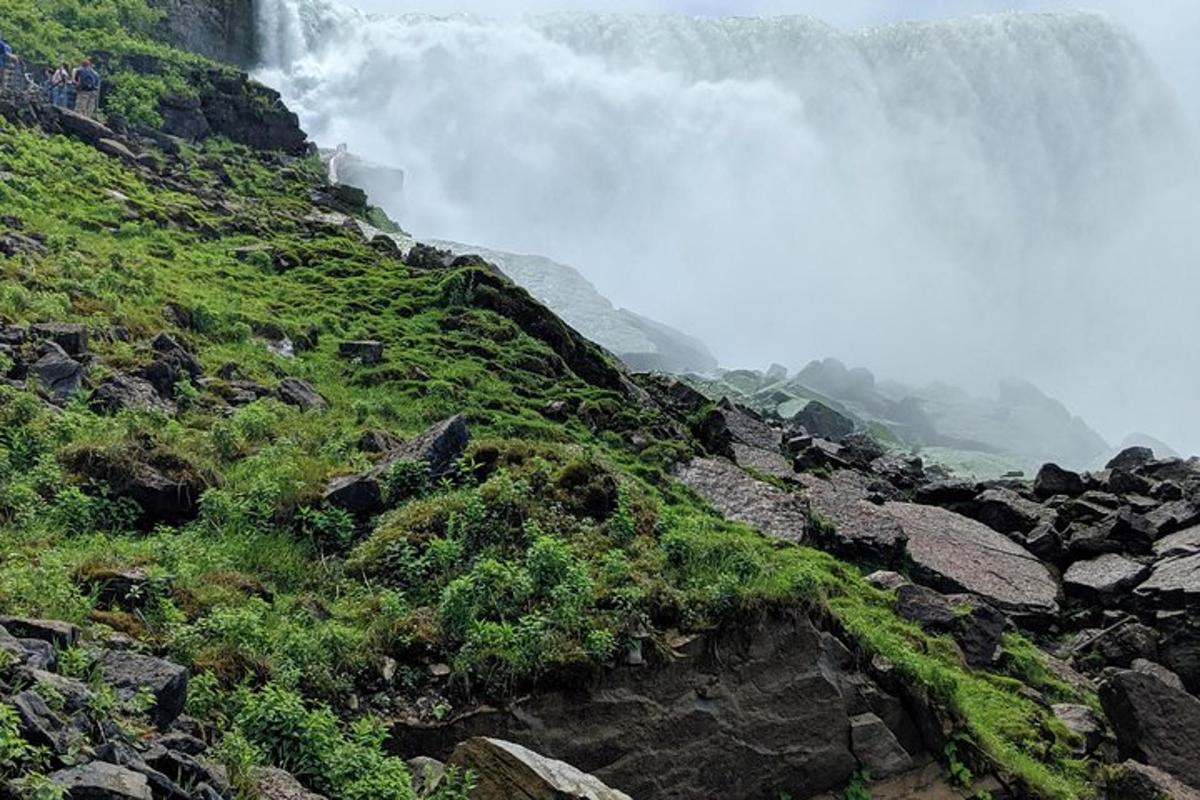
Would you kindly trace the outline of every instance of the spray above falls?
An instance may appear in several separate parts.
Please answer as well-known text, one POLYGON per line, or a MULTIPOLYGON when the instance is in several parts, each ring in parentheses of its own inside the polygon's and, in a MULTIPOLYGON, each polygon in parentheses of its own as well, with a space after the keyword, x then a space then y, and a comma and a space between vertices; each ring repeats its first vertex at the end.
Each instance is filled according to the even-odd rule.
MULTIPOLYGON (((259 6, 264 79, 281 90, 315 139, 406 170, 404 224, 420 238, 442 238, 549 256, 577 267, 612 300, 702 335, 727 364, 799 363, 828 353, 911 382, 942 378, 982 387, 1007 374, 1025 376, 1066 400, 1115 440, 1136 427, 1200 450, 1200 425, 1188 420, 1200 383, 1188 345, 1200 332, 1200 321, 1190 307, 1200 285, 1194 266, 1200 245, 1192 222, 1200 208, 1193 134, 1150 61, 1126 33, 1098 15, 1003 15, 843 32, 810 18, 729 19, 571 14, 498 21, 470 17, 372 16, 314 0, 267 0, 259 6)), ((399 197, 375 199, 399 210, 399 197)))

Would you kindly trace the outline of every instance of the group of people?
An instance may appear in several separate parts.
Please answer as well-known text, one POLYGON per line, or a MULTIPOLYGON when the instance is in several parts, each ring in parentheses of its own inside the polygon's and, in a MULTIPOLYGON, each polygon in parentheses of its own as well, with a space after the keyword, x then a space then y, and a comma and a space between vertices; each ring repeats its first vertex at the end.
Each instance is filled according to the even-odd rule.
POLYGON ((47 69, 44 76, 43 87, 53 105, 65 108, 71 108, 80 114, 90 117, 95 116, 97 110, 100 86, 100 77, 90 59, 84 59, 79 66, 73 69, 65 62, 55 69, 47 69))
MULTIPOLYGON (((40 86, 52 105, 70 109, 84 116, 94 117, 97 113, 101 82, 99 74, 90 59, 85 58, 73 69, 66 61, 56 68, 46 69, 40 86)), ((22 65, 7 42, 0 36, 0 91, 25 91, 33 82, 22 70, 22 65)))

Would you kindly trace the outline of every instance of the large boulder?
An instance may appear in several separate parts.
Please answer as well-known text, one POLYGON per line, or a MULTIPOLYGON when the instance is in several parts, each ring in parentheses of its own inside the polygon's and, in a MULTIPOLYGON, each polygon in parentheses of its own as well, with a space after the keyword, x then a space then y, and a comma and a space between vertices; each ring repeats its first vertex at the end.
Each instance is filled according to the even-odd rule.
POLYGON ((92 404, 99 409, 114 414, 124 410, 141 411, 155 410, 170 415, 175 413, 175 406, 162 398, 153 384, 144 378, 126 373, 116 373, 102 380, 93 393, 92 404))
POLYGON ((685 464, 678 465, 674 471, 675 476, 725 517, 751 526, 770 536, 791 541, 803 541, 808 525, 809 507, 799 495, 778 488, 755 478, 730 461, 720 458, 711 459, 697 458, 685 464))
POLYGON ((1100 697, 1106 714, 1113 725, 1121 756, 1161 769, 1191 786, 1200 786, 1200 700, 1177 688, 1166 684, 1152 674, 1131 670, 1111 670, 1101 685, 1100 697))
POLYGON ((88 335, 86 327, 82 324, 61 322, 36 323, 30 327, 30 337, 35 340, 51 341, 55 343, 71 356, 80 356, 87 353, 88 335))
POLYGON ((1149 572, 1148 567, 1116 554, 1105 554, 1091 560, 1076 562, 1068 568, 1063 577, 1064 587, 1068 595, 1090 602, 1095 602, 1105 605, 1116 605, 1126 599, 1128 591, 1138 584, 1149 572))
POLYGON ((589 775, 564 762, 542 756, 515 743, 484 737, 476 737, 460 744, 451 756, 451 763, 476 775, 477 784, 471 795, 472 800, 510 800, 514 798, 526 798, 530 800, 632 800, 628 795, 610 788, 594 776, 589 775))
POLYGON ((1113 471, 1133 471, 1154 461, 1155 457, 1153 450, 1147 447, 1136 446, 1124 449, 1107 463, 1105 469, 1113 471))
POLYGON ((1153 608, 1183 608, 1193 606, 1200 597, 1200 554, 1167 559, 1158 563, 1149 577, 1135 589, 1135 594, 1140 601, 1153 608))
POLYGON ((1022 497, 1012 490, 1003 488, 993 488, 984 492, 977 497, 970 512, 970 516, 997 531, 1008 534, 1026 534, 1033 530, 1047 515, 1046 511, 1038 504, 1022 497))
POLYGON ((826 479, 812 475, 799 476, 813 511, 828 524, 811 526, 810 535, 816 545, 843 558, 897 567, 902 560, 908 538, 899 524, 877 504, 869 501, 870 490, 866 479, 858 473, 847 470, 837 470, 826 479))
POLYGON ((79 390, 82 386, 84 370, 82 364, 70 357, 59 345, 47 342, 43 347, 44 351, 40 358, 30 367, 30 371, 37 379, 39 387, 52 402, 63 403, 79 390))
POLYGON ((417 437, 394 448, 371 469, 365 472, 336 478, 327 486, 324 496, 326 502, 355 514, 367 515, 380 512, 385 507, 384 482, 389 471, 401 462, 411 462, 423 465, 432 481, 451 475, 470 441, 470 431, 464 416, 457 415, 434 425, 417 437))
POLYGON ((803 409, 792 418, 793 422, 801 426, 809 433, 815 436, 835 441, 839 441, 853 433, 855 429, 855 422, 849 417, 818 401, 812 400, 803 409))
POLYGON ((151 715, 156 725, 164 729, 181 714, 186 703, 188 682, 188 672, 185 667, 165 660, 128 651, 105 650, 99 660, 100 669, 105 681, 124 699, 129 699, 140 691, 149 691, 154 699, 151 715))
POLYGON ((1039 497, 1048 498, 1058 495, 1077 496, 1084 493, 1085 487, 1082 476, 1077 473, 1063 468, 1053 463, 1047 463, 1041 467, 1034 481, 1034 491, 1039 497))
POLYGON ((889 516, 896 521, 907 536, 907 553, 917 574, 940 590, 976 594, 1000 610, 1015 616, 1031 619, 1044 619, 1057 615, 1059 587, 1051 572, 1033 555, 998 532, 974 520, 938 507, 891 502, 883 507, 889 516))
POLYGON ((299 408, 303 411, 320 411, 328 408, 328 402, 308 382, 292 377, 283 379, 277 388, 279 399, 285 403, 299 408))
POLYGON ((580 682, 517 699, 503 710, 467 715, 442 728, 399 726, 392 731, 392 744, 401 755, 443 755, 465 738, 483 735, 511 741, 571 764, 635 798, 737 798, 775 800, 782 786, 798 797, 807 797, 843 785, 859 767, 850 749, 850 725, 835 645, 815 629, 807 616, 796 615, 749 621, 695 639, 673 642, 676 656, 647 667, 621 666, 594 682, 580 682))
POLYGON ((51 782, 62 788, 70 800, 153 800, 151 788, 145 776, 128 768, 99 761, 95 761, 54 773, 49 776, 51 782))

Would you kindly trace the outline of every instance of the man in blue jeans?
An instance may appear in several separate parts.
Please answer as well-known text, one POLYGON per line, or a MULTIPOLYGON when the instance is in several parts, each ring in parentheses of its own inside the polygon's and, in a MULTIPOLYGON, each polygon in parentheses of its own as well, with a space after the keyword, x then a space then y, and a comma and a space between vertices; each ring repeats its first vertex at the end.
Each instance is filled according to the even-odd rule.
POLYGON ((13 52, 11 46, 2 38, 0 38, 0 89, 6 88, 9 78, 8 71, 13 52))

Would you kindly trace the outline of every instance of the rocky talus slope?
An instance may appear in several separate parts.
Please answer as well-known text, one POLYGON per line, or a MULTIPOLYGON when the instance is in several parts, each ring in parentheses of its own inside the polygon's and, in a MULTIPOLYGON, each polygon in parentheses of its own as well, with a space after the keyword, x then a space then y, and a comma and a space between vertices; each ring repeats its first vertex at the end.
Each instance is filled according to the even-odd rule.
POLYGON ((24 51, 105 39, 123 78, 102 100, 103 122, 48 108, 35 95, 0 98, 0 783, 4 797, 118 800, 575 798, 830 797, 1154 798, 1194 796, 1199 701, 1191 600, 1200 481, 1196 462, 1126 451, 1107 470, 1086 476, 1047 466, 1033 483, 932 481, 918 461, 893 456, 836 416, 810 415, 804 428, 709 399, 673 379, 631 373, 484 261, 419 244, 401 253, 363 191, 333 185, 287 109, 241 74, 162 46, 158 19, 137 0, 115 0, 109 16, 15 0, 24 51), (188 104, 193 126, 176 125, 182 101, 163 76, 204 76, 188 104))

